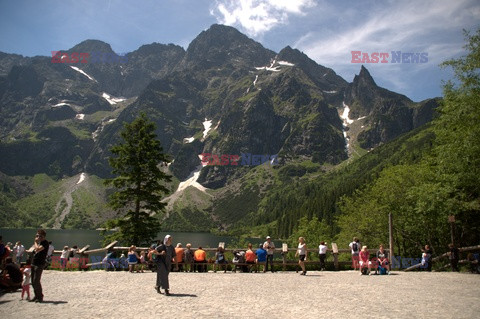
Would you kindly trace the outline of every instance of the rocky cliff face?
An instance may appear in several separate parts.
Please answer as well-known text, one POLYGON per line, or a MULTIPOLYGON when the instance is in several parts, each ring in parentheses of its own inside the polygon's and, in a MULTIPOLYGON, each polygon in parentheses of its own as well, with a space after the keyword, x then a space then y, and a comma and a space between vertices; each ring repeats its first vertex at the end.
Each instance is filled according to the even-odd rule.
MULTIPOLYGON (((286 47, 277 54, 230 27, 215 24, 195 38, 186 50, 178 46, 153 43, 126 54, 124 63, 52 63, 52 57, 25 58, 0 52, 0 171, 14 175, 26 175, 51 171, 53 163, 59 174, 70 175, 85 172, 103 177, 109 176, 109 148, 116 143, 123 124, 132 120, 143 110, 158 125, 157 133, 164 149, 174 160, 169 169, 180 180, 185 180, 201 163, 198 154, 233 155, 249 154, 262 155, 277 155, 280 165, 293 162, 311 161, 320 165, 340 163, 348 157, 346 144, 357 144, 364 148, 374 147, 429 121, 437 104, 435 99, 416 103, 404 96, 378 87, 366 68, 362 68, 351 84, 347 82, 330 69, 320 65, 298 50, 286 47), (363 119, 353 140, 341 116, 347 105, 350 111, 346 119, 363 119), (35 165, 26 164, 35 158, 35 165)), ((219 188, 245 175, 254 165, 240 169, 230 164, 203 167, 198 181, 208 188, 219 188)), ((116 57, 109 44, 95 40, 87 40, 64 52, 102 52, 116 57)))
POLYGON ((361 147, 368 149, 389 141, 400 135, 424 124, 433 118, 434 109, 438 106, 437 100, 433 99, 415 103, 405 96, 385 89, 377 86, 371 75, 366 68, 362 65, 359 75, 355 76, 353 82, 346 87, 344 100, 346 105, 350 108, 349 116, 351 119, 360 118, 365 118, 363 125, 365 129, 360 132, 358 136, 358 141, 361 147))

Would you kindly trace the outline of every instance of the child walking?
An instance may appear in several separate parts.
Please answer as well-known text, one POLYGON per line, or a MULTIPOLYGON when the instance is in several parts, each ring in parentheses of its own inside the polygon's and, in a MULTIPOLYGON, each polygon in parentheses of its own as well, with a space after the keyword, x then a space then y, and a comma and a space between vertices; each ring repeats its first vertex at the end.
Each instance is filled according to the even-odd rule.
POLYGON ((31 270, 30 261, 27 261, 27 263, 23 271, 23 275, 22 290, 21 297, 22 301, 25 293, 26 292, 27 294, 27 299, 25 300, 30 300, 30 294, 31 274, 31 270))

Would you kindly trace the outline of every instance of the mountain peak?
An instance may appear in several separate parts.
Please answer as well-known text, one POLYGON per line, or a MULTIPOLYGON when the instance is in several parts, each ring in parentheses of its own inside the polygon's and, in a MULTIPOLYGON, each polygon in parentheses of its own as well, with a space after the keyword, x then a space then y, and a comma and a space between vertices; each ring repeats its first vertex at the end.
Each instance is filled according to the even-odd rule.
POLYGON ((275 53, 265 48, 259 43, 249 38, 234 28, 229 26, 214 24, 208 29, 200 33, 190 44, 187 49, 185 60, 186 64, 194 63, 197 66, 201 66, 204 68, 216 67, 228 64, 243 64, 250 67, 257 65, 262 65, 268 63, 275 55, 275 53))
POLYGON ((321 65, 317 64, 317 62, 308 57, 306 54, 300 51, 289 46, 287 46, 280 51, 277 58, 279 60, 284 60, 294 64, 298 67, 302 69, 310 78, 319 84, 321 84, 323 89, 329 90, 334 89, 340 87, 344 87, 348 84, 344 79, 339 76, 331 69, 321 65))
POLYGON ((95 52, 114 53, 114 52, 111 47, 110 44, 104 42, 100 40, 89 39, 84 41, 83 41, 75 46, 68 50, 70 52, 95 52))
POLYGON ((377 86, 373 78, 370 74, 368 70, 362 65, 361 68, 359 75, 355 75, 353 83, 359 82, 363 85, 372 85, 375 87, 377 86))

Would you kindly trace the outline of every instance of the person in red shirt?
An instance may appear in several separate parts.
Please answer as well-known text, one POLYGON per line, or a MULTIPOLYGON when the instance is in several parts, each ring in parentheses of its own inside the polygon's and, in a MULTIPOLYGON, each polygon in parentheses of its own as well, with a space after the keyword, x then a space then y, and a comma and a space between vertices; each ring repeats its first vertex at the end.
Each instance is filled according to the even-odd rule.
POLYGON ((256 256, 255 252, 253 252, 251 243, 249 243, 248 246, 248 250, 246 251, 245 256, 246 264, 248 264, 248 271, 251 272, 252 270, 252 266, 255 265, 256 256))
POLYGON ((368 274, 371 275, 371 264, 369 251, 367 246, 363 246, 361 251, 359 254, 359 262, 360 268, 359 266, 360 271, 360 275, 362 275, 362 269, 368 267, 368 274))

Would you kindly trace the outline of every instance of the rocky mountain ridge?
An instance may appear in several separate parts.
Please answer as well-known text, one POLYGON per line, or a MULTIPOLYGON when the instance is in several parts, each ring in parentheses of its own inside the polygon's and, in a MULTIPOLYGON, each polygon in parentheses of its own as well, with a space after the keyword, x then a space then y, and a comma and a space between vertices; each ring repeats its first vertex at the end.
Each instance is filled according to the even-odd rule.
MULTIPOLYGON (((276 54, 231 27, 214 25, 195 38, 186 50, 173 44, 149 44, 125 55, 126 63, 52 63, 52 57, 25 58, 0 52, 0 171, 11 176, 45 173, 58 178, 83 173, 105 177, 111 173, 108 164, 109 148, 117 142, 123 122, 130 122, 143 110, 157 125, 157 133, 164 149, 174 161, 168 168, 179 182, 190 181, 213 191, 233 185, 247 176, 255 166, 212 165, 202 166, 200 154, 239 154, 278 155, 278 167, 310 161, 320 168, 338 164, 352 156, 378 146, 431 120, 437 101, 433 99, 415 103, 403 95, 378 87, 364 66, 350 84, 330 69, 319 65, 303 53, 288 46, 276 54)), ((115 55, 109 44, 96 40, 87 40, 63 52, 67 53, 100 51, 115 55)), ((209 204, 207 209, 212 216, 224 216, 209 204)), ((231 196, 230 192, 220 192, 218 196, 231 196)))

